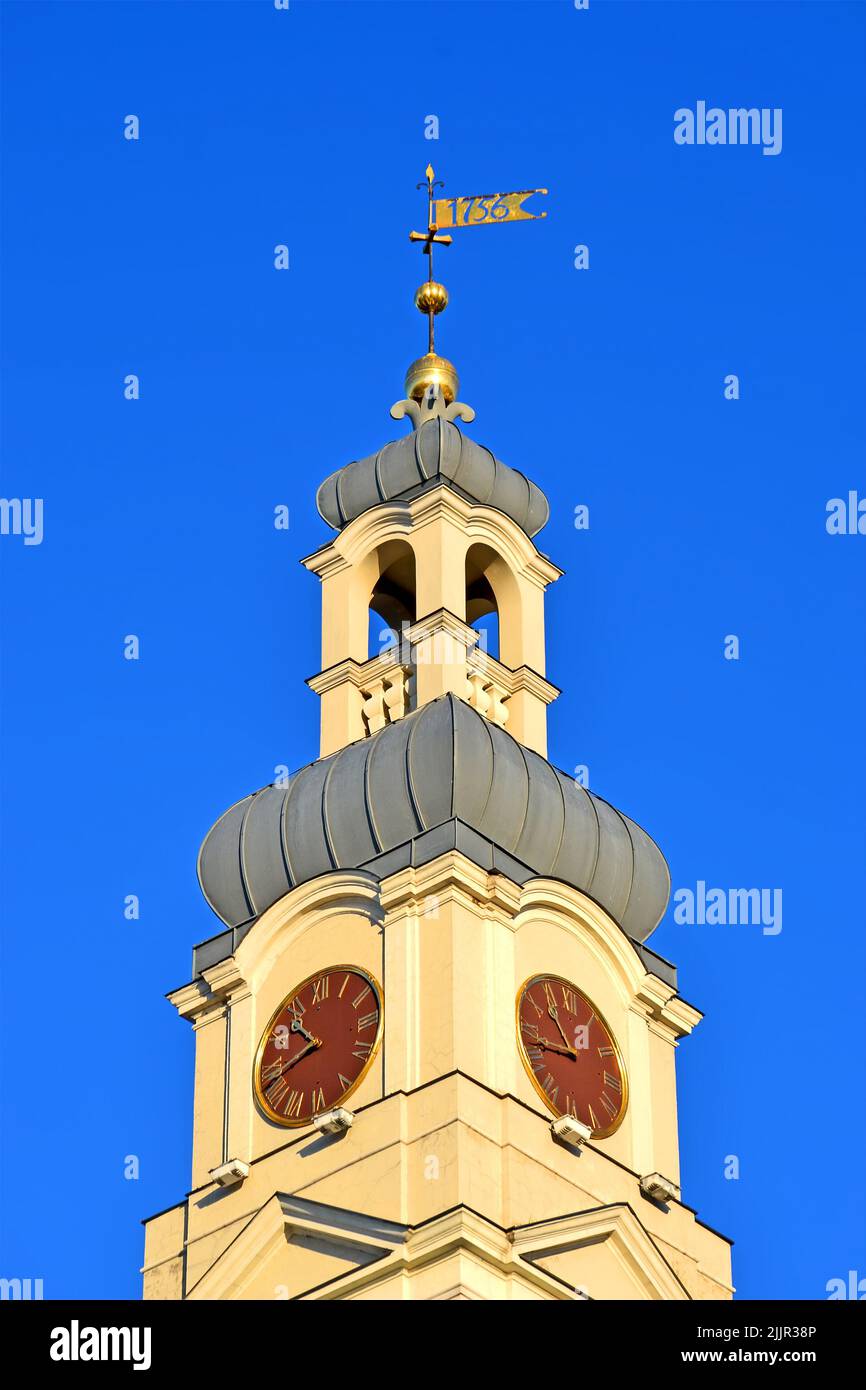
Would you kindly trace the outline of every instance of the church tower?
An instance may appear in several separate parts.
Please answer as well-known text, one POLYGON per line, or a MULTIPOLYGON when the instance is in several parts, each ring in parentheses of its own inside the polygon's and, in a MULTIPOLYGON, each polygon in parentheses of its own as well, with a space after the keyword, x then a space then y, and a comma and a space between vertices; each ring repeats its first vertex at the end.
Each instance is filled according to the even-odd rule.
POLYGON ((563 574, 534 543, 549 514, 542 489, 462 431, 475 414, 458 400, 455 368, 434 351, 433 321, 448 299, 432 274, 432 243, 440 240, 432 210, 424 244, 431 270, 415 301, 429 320, 429 351, 408 369, 405 398, 390 410, 411 431, 323 481, 316 501, 334 536, 303 562, 322 587, 322 670, 307 682, 321 701, 320 756, 285 781, 254 792, 222 814, 204 840, 198 862, 202 891, 225 928, 194 949, 192 981, 168 996, 196 1036, 192 1189, 181 1203, 147 1221, 143 1296, 150 1299, 342 1299, 709 1300, 731 1298, 730 1246, 680 1200, 674 1049, 702 1017, 678 992, 675 968, 645 944, 668 904, 669 874, 663 855, 644 830, 547 760, 546 711, 559 692, 545 674, 544 590, 563 574), (371 608, 389 636, 372 654, 368 646, 371 608), (499 622, 495 654, 477 621, 491 615, 499 622))

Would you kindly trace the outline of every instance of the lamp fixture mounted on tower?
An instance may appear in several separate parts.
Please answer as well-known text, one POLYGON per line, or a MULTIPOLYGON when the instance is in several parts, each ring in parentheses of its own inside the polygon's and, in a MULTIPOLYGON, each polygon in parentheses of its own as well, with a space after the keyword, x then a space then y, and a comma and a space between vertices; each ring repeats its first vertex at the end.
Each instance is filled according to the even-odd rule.
POLYGON ((459 383, 457 372, 452 363, 435 352, 434 333, 435 317, 448 306, 448 293, 444 285, 435 280, 433 274, 433 245, 451 245, 453 237, 439 234, 442 227, 457 228, 521 220, 536 220, 546 217, 546 212, 536 214, 523 210, 523 203, 534 194, 547 194, 546 188, 507 193, 434 199, 434 189, 445 187, 441 180, 436 180, 432 166, 427 164, 426 181, 415 186, 419 189, 426 188, 428 203, 428 227, 426 232, 409 232, 410 241, 422 243, 422 251, 428 258, 428 278, 416 291, 414 301, 419 311, 428 317, 428 352, 410 365, 405 378, 406 397, 419 402, 429 387, 439 387, 447 405, 456 400, 459 383))

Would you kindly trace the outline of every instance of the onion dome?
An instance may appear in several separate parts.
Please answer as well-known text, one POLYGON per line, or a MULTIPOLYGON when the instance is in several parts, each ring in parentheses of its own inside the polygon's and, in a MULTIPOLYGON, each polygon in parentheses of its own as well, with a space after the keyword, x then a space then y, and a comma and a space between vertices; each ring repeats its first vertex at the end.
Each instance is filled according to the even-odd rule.
POLYGON ((298 771, 285 784, 265 787, 230 807, 205 837, 199 856, 199 878, 206 900, 226 924, 233 928, 251 922, 299 884, 335 870, 366 869, 380 879, 409 864, 425 863, 454 847, 485 869, 502 872, 520 884, 535 876, 562 880, 596 900, 635 942, 645 941, 663 916, 670 890, 669 870, 661 851, 640 827, 450 693, 370 736, 298 771))
MULTIPOLYGON (((446 413, 433 413, 423 419, 422 408, 414 400, 399 403, 408 415, 411 409, 417 426, 412 433, 385 445, 376 453, 347 465, 329 476, 317 490, 317 507, 322 518, 337 531, 367 510, 382 503, 398 499, 408 499, 433 486, 445 483, 471 502, 493 507, 511 518, 530 538, 537 534, 549 519, 549 504, 543 492, 520 472, 503 463, 487 448, 466 437, 446 413)), ((469 409, 456 403, 448 406, 448 414, 456 410, 466 413, 469 409)))

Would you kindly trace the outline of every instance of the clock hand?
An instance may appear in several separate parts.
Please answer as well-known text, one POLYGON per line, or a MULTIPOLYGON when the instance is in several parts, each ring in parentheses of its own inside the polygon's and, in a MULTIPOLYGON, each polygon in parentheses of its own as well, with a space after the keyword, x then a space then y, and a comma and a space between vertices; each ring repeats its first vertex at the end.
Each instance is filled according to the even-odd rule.
POLYGON ((281 1064, 279 1070, 271 1079, 268 1084, 269 1086, 286 1071, 296 1064, 300 1059, 316 1048, 322 1045, 320 1039, 311 1037, 311 1041, 290 1058, 281 1064))
POLYGON ((301 1032, 308 1040, 313 1041, 313 1035, 303 1026, 299 1020, 294 1019, 290 1027, 290 1032, 301 1032))
POLYGON ((567 1037, 559 1021, 558 1015, 558 1011, 555 1006, 551 1004, 548 1009, 549 1016, 553 1019, 560 1032, 569 1054, 576 1059, 576 1051, 569 1045, 567 1037))
POLYGON ((319 1039, 312 1039, 309 1043, 290 1059, 289 1059, 282 1070, 288 1070, 305 1055, 311 1051, 316 1049, 320 1044, 319 1039))
POLYGON ((569 1047, 565 1047, 545 1039, 538 1039, 537 1044, 550 1050, 576 1058, 576 1054, 575 1050, 569 1047))

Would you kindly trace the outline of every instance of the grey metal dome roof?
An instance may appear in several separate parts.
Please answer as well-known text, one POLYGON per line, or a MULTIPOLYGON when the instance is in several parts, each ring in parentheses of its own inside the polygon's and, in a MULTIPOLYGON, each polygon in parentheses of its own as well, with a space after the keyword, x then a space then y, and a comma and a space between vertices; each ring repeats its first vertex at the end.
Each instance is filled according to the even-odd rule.
POLYGON ((448 483, 469 499, 495 508, 510 517, 532 538, 548 521, 549 505, 543 492, 521 473, 498 460, 490 450, 465 436, 453 421, 440 417, 426 420, 410 434, 387 444, 374 455, 351 463, 326 478, 317 491, 317 507, 322 518, 337 531, 370 508, 388 500, 410 496, 438 481, 448 483))
POLYGON ((198 869, 201 888, 212 909, 232 928, 251 921, 299 884, 336 869, 365 868, 382 877, 408 862, 423 862, 456 847, 487 868, 500 870, 522 882, 535 875, 562 880, 593 898, 639 943, 657 926, 669 899, 670 877, 662 852, 640 827, 453 695, 445 695, 376 733, 298 771, 282 786, 268 786, 236 803, 215 823, 201 846, 198 869))

